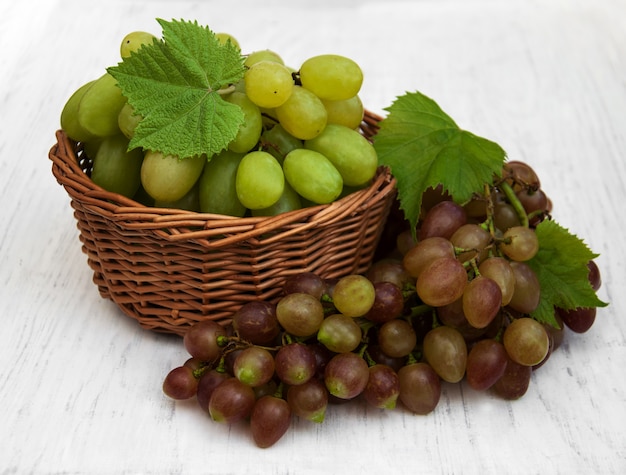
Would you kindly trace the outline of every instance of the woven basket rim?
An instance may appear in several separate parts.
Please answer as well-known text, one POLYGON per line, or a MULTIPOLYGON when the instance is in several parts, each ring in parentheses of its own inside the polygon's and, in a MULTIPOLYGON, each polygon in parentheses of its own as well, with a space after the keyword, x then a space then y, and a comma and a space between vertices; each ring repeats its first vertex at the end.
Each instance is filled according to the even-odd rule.
MULTIPOLYGON (((53 162, 52 171, 58 183, 64 187, 70 196, 91 212, 103 216, 123 229, 149 231, 170 242, 192 239, 200 242, 208 248, 218 248, 240 242, 262 238, 265 243, 279 240, 309 228, 340 221, 364 206, 371 206, 373 201, 381 200, 394 191, 396 182, 388 167, 380 166, 371 184, 329 204, 311 206, 273 216, 245 217, 236 217, 169 208, 161 208, 146 206, 128 197, 107 191, 94 183, 80 165, 77 152, 77 143, 68 137, 64 130, 56 130, 57 143, 50 148, 49 159, 53 162)), ((369 138, 376 133, 381 117, 366 110, 361 128, 369 138)))

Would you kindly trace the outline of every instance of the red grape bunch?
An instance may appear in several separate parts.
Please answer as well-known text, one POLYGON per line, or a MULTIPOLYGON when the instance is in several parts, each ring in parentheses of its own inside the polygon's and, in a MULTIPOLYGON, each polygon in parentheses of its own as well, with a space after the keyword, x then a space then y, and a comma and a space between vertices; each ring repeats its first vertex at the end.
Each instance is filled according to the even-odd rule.
MULTIPOLYGON (((539 303, 541 292, 538 278, 527 262, 535 256, 540 246, 534 228, 550 216, 551 206, 533 169, 521 162, 507 162, 501 177, 463 207, 436 189, 424 195, 424 211, 416 229, 398 232, 392 249, 387 248, 385 256, 377 258, 365 275, 352 275, 330 280, 304 270, 285 279, 282 295, 277 302, 251 301, 234 313, 230 324, 224 326, 208 319, 192 326, 184 336, 184 345, 191 358, 164 377, 163 392, 174 399, 196 398, 200 407, 216 422, 229 424, 248 420, 253 440, 260 447, 270 447, 289 430, 293 416, 317 423, 323 422, 329 404, 359 399, 378 409, 395 409, 398 405, 416 414, 428 414, 438 406, 443 383, 464 383, 479 391, 489 390, 504 399, 517 399, 526 393, 533 370, 543 365, 562 341, 565 327, 580 333, 588 330, 595 320, 595 308, 564 311, 555 307, 556 326, 539 322, 530 315, 539 303)), ((595 291, 602 281, 596 263, 590 260, 588 278, 595 291)))

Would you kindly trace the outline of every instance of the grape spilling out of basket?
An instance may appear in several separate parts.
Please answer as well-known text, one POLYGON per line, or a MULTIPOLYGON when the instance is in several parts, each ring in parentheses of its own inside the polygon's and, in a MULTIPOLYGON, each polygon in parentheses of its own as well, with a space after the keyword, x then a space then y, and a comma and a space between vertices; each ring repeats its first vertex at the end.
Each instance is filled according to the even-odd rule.
POLYGON ((325 54, 307 59, 297 71, 288 69, 276 53, 266 50, 243 56, 235 39, 189 22, 162 22, 163 40, 146 33, 131 33, 122 44, 123 61, 100 78, 78 89, 65 105, 61 125, 93 161, 91 178, 105 188, 150 204, 236 216, 275 214, 313 204, 331 203, 344 194, 367 185, 380 165, 390 169, 397 183, 397 198, 383 229, 378 255, 365 275, 350 274, 333 280, 302 269, 284 280, 278 301, 250 301, 234 312, 228 325, 205 319, 189 327, 182 340, 190 358, 164 376, 163 392, 175 400, 195 398, 202 410, 218 423, 248 422, 256 445, 269 448, 285 434, 294 416, 321 424, 329 405, 359 399, 382 411, 400 407, 422 416, 435 410, 445 384, 465 384, 512 401, 526 394, 533 371, 545 364, 568 332, 583 333, 594 324, 597 308, 607 305, 596 296, 602 282, 595 255, 584 242, 554 220, 552 204, 530 164, 508 160, 501 146, 460 128, 433 100, 416 91, 396 98, 370 142, 357 132, 364 110, 358 94, 364 76, 356 62, 342 56, 325 54))
MULTIPOLYGON (((383 248, 388 253, 378 258, 365 275, 352 275, 330 280, 306 271, 287 278, 279 302, 255 301, 242 305, 227 327, 209 320, 194 324, 184 336, 184 345, 191 357, 164 377, 163 392, 174 399, 196 398, 200 408, 218 423, 248 422, 254 442, 262 448, 274 444, 287 432, 294 417, 321 424, 329 404, 360 399, 375 408, 389 410, 398 407, 424 416, 437 408, 444 384, 466 384, 476 391, 487 391, 509 401, 522 397, 529 387, 532 372, 546 363, 568 332, 585 333, 595 321, 596 307, 565 310, 554 305, 545 322, 532 316, 540 305, 542 290, 533 262, 541 250, 537 231, 543 222, 549 223, 551 205, 530 165, 516 161, 505 164, 501 176, 462 206, 440 190, 430 189, 424 196, 423 212, 414 233, 401 217, 394 245, 383 248)), ((585 263, 585 278, 590 289, 597 291, 601 284, 600 272, 593 258, 585 263)))

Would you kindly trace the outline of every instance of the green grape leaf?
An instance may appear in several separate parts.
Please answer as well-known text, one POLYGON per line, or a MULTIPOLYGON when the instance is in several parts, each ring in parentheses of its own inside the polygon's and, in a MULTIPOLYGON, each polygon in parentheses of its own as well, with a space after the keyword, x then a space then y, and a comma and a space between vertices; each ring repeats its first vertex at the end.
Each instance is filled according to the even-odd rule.
POLYGON ((552 220, 546 220, 537 225, 536 232, 539 242, 539 251, 527 264, 532 268, 539 280, 541 291, 540 304, 530 315, 539 322, 557 326, 554 314, 554 306, 569 310, 579 307, 602 307, 609 305, 598 298, 588 279, 588 262, 599 256, 590 250, 584 242, 564 228, 552 220))
POLYGON ((398 199, 405 216, 414 231, 420 215, 422 196, 427 189, 441 185, 457 203, 463 203, 469 200, 475 192, 482 193, 485 185, 492 183, 494 176, 500 176, 506 155, 505 151, 497 144, 461 129, 457 125, 433 100, 418 92, 414 92, 398 97, 391 106, 386 109, 390 114, 380 122, 380 130, 372 139, 379 158, 379 164, 388 166, 397 181, 398 199))
POLYGON ((222 99, 221 94, 231 85, 243 78, 244 66, 240 50, 229 42, 222 45, 210 29, 191 22, 157 20, 163 28, 163 39, 144 45, 121 62, 107 70, 117 81, 120 88, 137 114, 142 117, 129 144, 129 149, 138 147, 184 158, 205 154, 210 157, 226 148, 235 137, 244 118, 241 108, 222 99))

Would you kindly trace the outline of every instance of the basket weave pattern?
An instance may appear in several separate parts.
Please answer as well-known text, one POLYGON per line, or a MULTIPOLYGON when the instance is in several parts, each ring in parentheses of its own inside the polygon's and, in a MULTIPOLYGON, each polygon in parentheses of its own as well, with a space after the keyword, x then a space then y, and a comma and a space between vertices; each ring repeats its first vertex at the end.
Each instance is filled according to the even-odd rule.
MULTIPOLYGON (((142 327, 155 331, 182 335, 192 323, 208 319, 228 324, 234 311, 246 302, 259 299, 274 301, 280 296, 282 282, 290 275, 307 270, 329 278, 365 272, 370 265, 395 194, 395 180, 386 169, 381 168, 370 187, 351 194, 333 203, 306 208, 271 217, 248 217, 240 218, 170 209, 146 207, 126 197, 105 191, 90 180, 91 161, 82 151, 82 147, 71 140, 61 130, 56 133, 57 143, 49 150, 53 174, 69 195, 79 231, 81 244, 101 296, 115 302, 125 314, 137 320, 142 327)), ((379 118, 367 111, 361 131, 367 138, 375 134, 379 118)))

